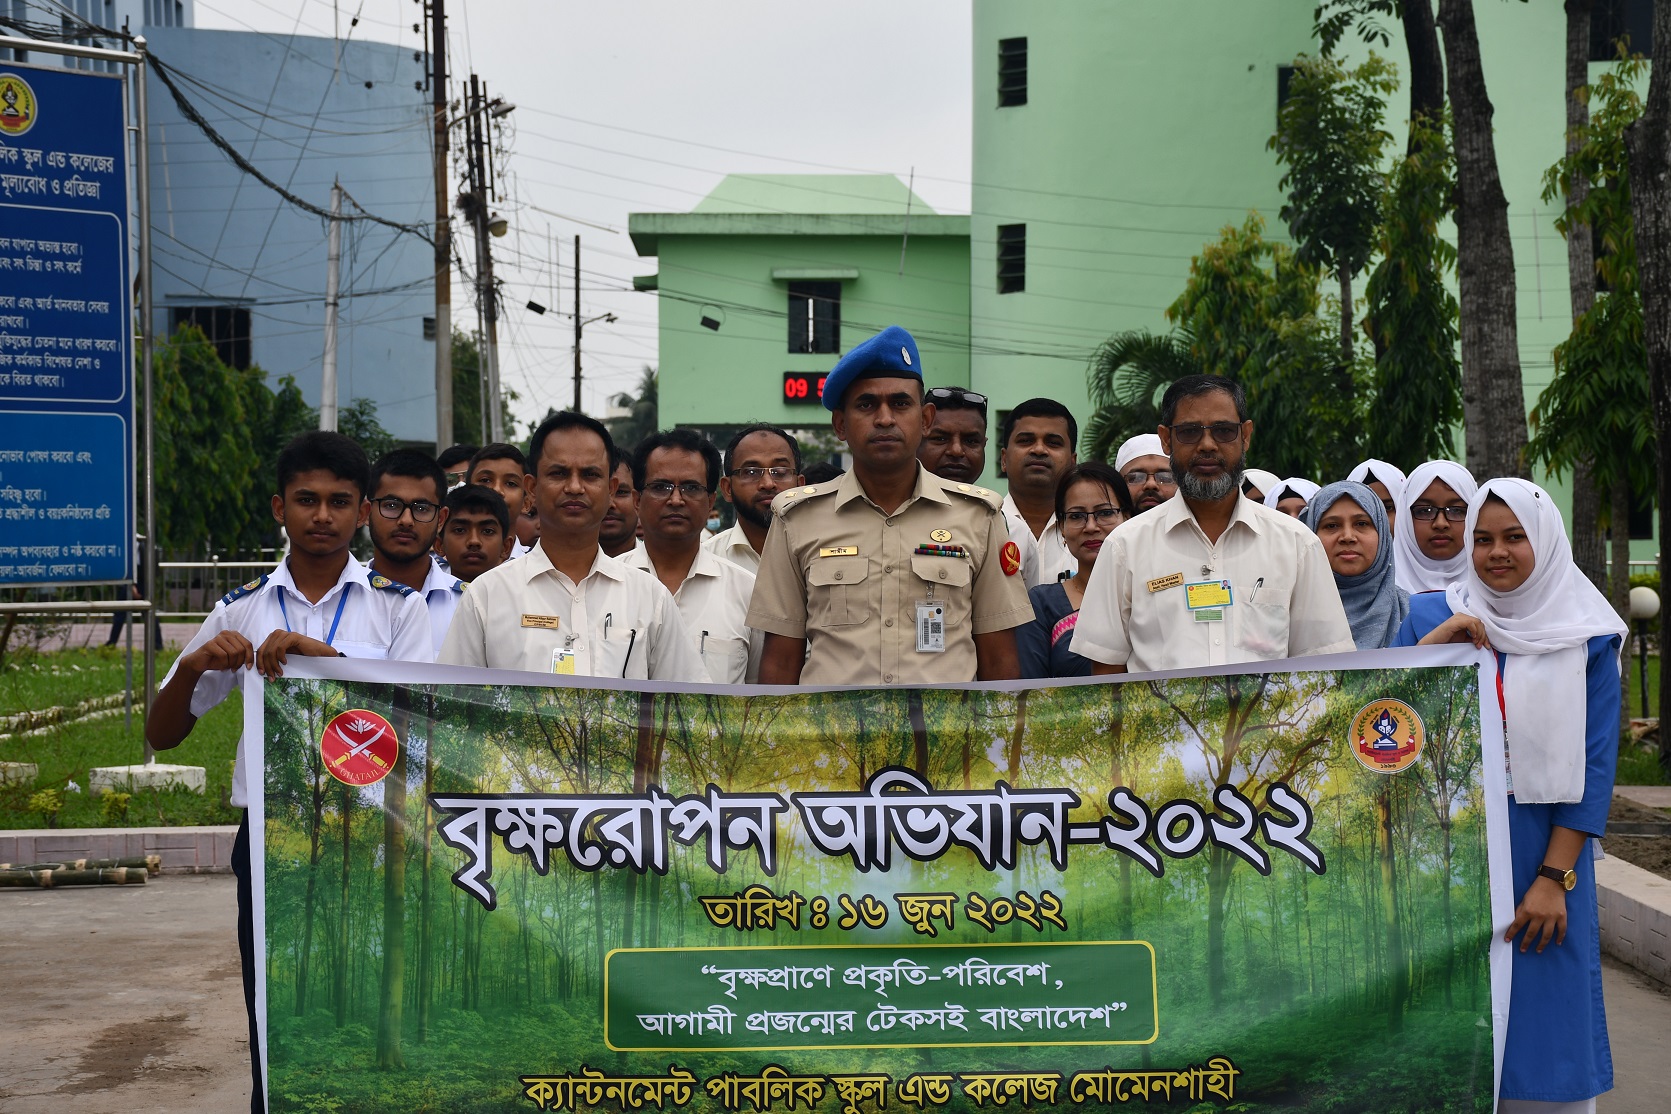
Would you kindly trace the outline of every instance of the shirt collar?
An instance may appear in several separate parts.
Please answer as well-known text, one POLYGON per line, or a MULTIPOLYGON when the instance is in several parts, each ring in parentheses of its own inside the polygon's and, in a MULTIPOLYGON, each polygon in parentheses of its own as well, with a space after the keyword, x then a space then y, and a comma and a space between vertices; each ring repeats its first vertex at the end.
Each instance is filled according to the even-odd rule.
MULTIPOLYGON (((694 560, 685 578, 686 581, 698 576, 713 577, 722 577, 725 571, 722 560, 704 547, 699 546, 694 560)), ((656 575, 656 568, 644 542, 640 539, 634 549, 617 559, 631 567, 656 575)))
MULTIPOLYGON (((1269 526, 1261 520, 1260 513, 1264 508, 1244 496, 1238 495, 1227 530, 1241 524, 1257 534, 1263 534, 1269 526)), ((1164 530, 1169 531, 1185 523, 1195 523, 1195 517, 1189 504, 1179 492, 1156 509, 1164 515, 1164 530)))
MULTIPOLYGON (((516 560, 526 582, 531 582, 537 576, 543 574, 559 575, 542 545, 535 544, 525 556, 516 560)), ((601 575, 617 581, 625 581, 625 566, 620 559, 608 557, 600 547, 596 550, 593 562, 582 582, 594 575, 601 575)))
MULTIPOLYGON (((367 585, 368 568, 356 560, 350 552, 336 584, 321 597, 320 604, 331 598, 346 585, 356 582, 367 585)), ((270 577, 269 583, 281 590, 287 590, 294 596, 311 607, 319 605, 309 602, 296 586, 290 571, 290 558, 286 557, 270 577)))
MULTIPOLYGON (((947 482, 932 475, 917 462, 915 483, 911 494, 902 505, 892 513, 897 515, 917 500, 925 499, 947 505, 952 502, 945 489, 947 482)), ((851 468, 837 480, 836 505, 838 509, 856 499, 870 500, 851 468)), ((971 489, 974 485, 961 485, 971 489)))
MULTIPOLYGON (((1011 517, 1025 524, 1026 520, 1020 511, 1011 494, 1006 492, 1001 508, 1002 513, 1007 517, 1011 517)), ((1057 525, 1057 519, 1053 511, 1045 525, 1044 529, 1039 536, 1041 540, 1045 534, 1057 525)))
POLYGON ((460 583, 459 579, 448 572, 443 570, 432 562, 420 592, 426 599, 431 592, 438 591, 448 592, 453 591, 456 585, 460 583))

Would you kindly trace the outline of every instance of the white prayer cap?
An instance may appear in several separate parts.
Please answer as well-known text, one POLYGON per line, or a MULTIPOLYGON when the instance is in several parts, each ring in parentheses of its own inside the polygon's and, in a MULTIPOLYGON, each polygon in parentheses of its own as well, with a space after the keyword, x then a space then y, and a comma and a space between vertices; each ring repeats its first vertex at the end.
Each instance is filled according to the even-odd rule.
POLYGON ((1116 470, 1122 472, 1130 461, 1140 456, 1154 455, 1166 458, 1167 454, 1158 435, 1153 433, 1135 435, 1125 441, 1118 450, 1115 463, 1116 470))

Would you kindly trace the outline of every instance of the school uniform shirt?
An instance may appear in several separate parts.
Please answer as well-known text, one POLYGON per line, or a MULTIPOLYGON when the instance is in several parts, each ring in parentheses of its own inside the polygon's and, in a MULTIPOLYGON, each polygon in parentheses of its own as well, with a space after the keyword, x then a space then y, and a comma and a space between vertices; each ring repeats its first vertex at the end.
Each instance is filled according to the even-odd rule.
MULTIPOLYGON (((673 597, 694 646, 710 680, 720 685, 756 682, 764 634, 747 626, 746 618, 755 580, 754 574, 699 547, 690 570, 673 597)), ((657 571, 643 541, 618 559, 655 577, 657 571)))
POLYGON ((671 594, 651 575, 597 550, 591 568, 578 584, 553 566, 543 547, 535 546, 523 559, 507 562, 479 576, 462 596, 438 659, 445 664, 644 680, 700 682, 707 677, 671 594))
POLYGON ((735 524, 730 528, 707 537, 701 542, 704 550, 741 567, 752 574, 758 574, 760 555, 749 541, 740 524, 735 524))
POLYGON ((422 588, 418 593, 424 601, 430 620, 434 653, 438 655, 465 587, 464 583, 445 570, 432 564, 422 588))
MULTIPOLYGON (((343 655, 352 658, 429 662, 435 659, 430 626, 422 598, 410 588, 386 579, 350 556, 337 582, 317 603, 311 603, 296 589, 287 560, 267 575, 224 596, 182 651, 182 659, 224 631, 238 631, 257 649, 273 631, 288 630, 327 643, 343 655)), ((195 686, 189 709, 198 719, 219 704, 240 681, 239 671, 206 671, 195 686)), ((237 749, 231 794, 233 807, 247 807, 245 741, 241 736, 237 749)), ((178 659, 162 684, 166 685, 178 667, 178 659)))
POLYGON ((1073 576, 1077 567, 1077 562, 1068 551, 1056 517, 1052 514, 1041 533, 1035 536, 1010 494, 1006 494, 1002 504, 1002 511, 1012 539, 1016 542, 1022 557, 1022 576, 1028 588, 1055 583, 1065 576, 1073 576))
POLYGON ((1109 535, 1092 570, 1071 645, 1072 652, 1108 664, 1124 664, 1132 672, 1189 668, 1353 651, 1356 645, 1321 543, 1301 522, 1246 499, 1235 499, 1231 521, 1216 543, 1209 542, 1184 498, 1175 498, 1125 523, 1109 535))

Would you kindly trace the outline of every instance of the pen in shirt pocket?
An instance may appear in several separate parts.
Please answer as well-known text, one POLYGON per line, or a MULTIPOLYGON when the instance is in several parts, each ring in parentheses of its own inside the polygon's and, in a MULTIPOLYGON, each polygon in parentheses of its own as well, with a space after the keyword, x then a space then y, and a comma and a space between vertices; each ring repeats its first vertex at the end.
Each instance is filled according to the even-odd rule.
POLYGON ((1258 593, 1264 582, 1264 578, 1259 576, 1256 580, 1250 593, 1248 602, 1251 604, 1256 601, 1258 593))

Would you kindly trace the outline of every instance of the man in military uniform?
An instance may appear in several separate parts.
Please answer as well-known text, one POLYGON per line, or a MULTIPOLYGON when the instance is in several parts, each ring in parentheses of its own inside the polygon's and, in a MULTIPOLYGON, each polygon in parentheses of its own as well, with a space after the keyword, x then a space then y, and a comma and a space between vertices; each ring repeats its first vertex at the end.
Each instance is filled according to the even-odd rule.
POLYGON ((924 405, 920 358, 912 336, 892 325, 845 355, 826 380, 822 401, 853 457, 853 469, 834 481, 788 490, 775 499, 747 624, 766 633, 759 678, 765 684, 861 685, 946 683, 1015 678, 1020 675, 1013 630, 1032 618, 1016 547, 1009 538, 997 493, 971 484, 941 480, 918 464, 917 450, 933 418, 933 407, 924 405))

